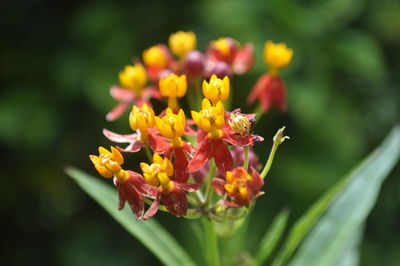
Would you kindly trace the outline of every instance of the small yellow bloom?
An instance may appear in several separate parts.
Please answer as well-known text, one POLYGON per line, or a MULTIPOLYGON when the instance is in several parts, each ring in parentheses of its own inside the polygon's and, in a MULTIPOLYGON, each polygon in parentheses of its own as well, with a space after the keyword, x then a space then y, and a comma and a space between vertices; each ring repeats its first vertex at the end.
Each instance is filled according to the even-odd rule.
POLYGON ((123 180, 127 178, 128 173, 122 169, 120 165, 122 165, 124 161, 122 154, 115 148, 111 146, 111 151, 109 151, 103 147, 99 147, 99 156, 89 155, 90 160, 91 160, 99 174, 106 178, 110 178, 115 175, 118 179, 123 180))
POLYGON ((219 101, 224 101, 229 97, 230 89, 230 83, 229 78, 230 77, 226 76, 222 79, 218 79, 216 75, 212 75, 210 80, 208 84, 206 80, 203 81, 202 88, 203 93, 206 98, 210 100, 213 104, 214 105, 219 101))
POLYGON ((177 55, 178 56, 182 59, 187 53, 195 49, 196 49, 196 36, 193 32, 189 32, 179 31, 175 33, 170 35, 169 40, 169 46, 173 54, 177 55))
POLYGON ((217 104, 213 107, 208 99, 203 99, 202 104, 202 110, 199 112, 192 111, 191 113, 193 119, 197 125, 199 127, 206 132, 208 132, 211 138, 218 138, 222 137, 222 133, 221 129, 225 123, 225 113, 223 105, 221 101, 217 102, 217 104))
POLYGON ((143 57, 144 63, 148 66, 157 66, 163 69, 167 67, 168 61, 167 55, 166 53, 160 45, 155 45, 143 51, 143 57))
POLYGON ((148 184, 159 187, 163 190, 170 191, 173 187, 173 182, 171 182, 170 177, 172 177, 174 170, 173 166, 171 162, 168 158, 163 158, 155 152, 153 158, 153 162, 150 166, 146 163, 140 163, 140 166, 143 172, 143 176, 148 184))
POLYGON ((265 43, 264 50, 264 60, 267 65, 271 67, 273 72, 276 72, 277 70, 282 69, 288 66, 288 65, 291 61, 293 54, 293 50, 287 47, 286 44, 282 43, 273 43, 272 41, 268 41, 265 43))
POLYGON ((246 116, 242 114, 237 112, 238 113, 232 112, 234 113, 231 113, 228 123, 230 127, 233 131, 242 135, 249 134, 249 133, 252 128, 254 124, 254 121, 249 120, 246 116))
POLYGON ((178 76, 172 73, 164 77, 159 80, 159 86, 161 95, 165 97, 168 97, 168 107, 172 109, 174 111, 178 111, 179 107, 176 98, 180 98, 184 96, 186 93, 187 88, 187 84, 186 75, 182 75, 178 76))
POLYGON ((172 109, 167 108, 165 117, 160 118, 155 116, 156 125, 160 133, 160 134, 173 141, 171 143, 173 147, 179 147, 182 145, 181 138, 184 134, 185 125, 186 127, 185 115, 182 109, 179 110, 178 114, 173 113, 172 109))
POLYGON ((216 40, 211 42, 211 45, 216 49, 221 52, 224 56, 228 56, 230 53, 230 44, 228 38, 222 37, 216 40))
POLYGON ((139 130, 140 132, 140 137, 141 141, 146 141, 148 136, 147 129, 152 128, 155 126, 155 118, 153 109, 146 104, 143 104, 139 109, 137 106, 133 106, 131 112, 129 116, 129 121, 130 127, 134 130, 139 130))
POLYGON ((243 200, 247 200, 248 198, 248 194, 249 192, 247 188, 247 180, 251 180, 253 176, 249 175, 244 169, 241 171, 235 171, 235 173, 228 171, 226 173, 226 183, 224 187, 228 195, 232 197, 238 196, 243 200))
POLYGON ((119 79, 121 84, 124 88, 131 89, 140 94, 143 88, 147 83, 147 76, 145 68, 140 64, 139 64, 132 65, 125 65, 124 70, 119 72, 119 79))

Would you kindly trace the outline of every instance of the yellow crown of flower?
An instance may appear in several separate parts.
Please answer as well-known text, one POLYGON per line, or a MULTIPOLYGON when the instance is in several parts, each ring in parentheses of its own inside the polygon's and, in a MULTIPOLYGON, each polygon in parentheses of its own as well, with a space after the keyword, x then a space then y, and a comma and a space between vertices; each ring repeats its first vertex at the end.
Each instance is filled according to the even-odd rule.
POLYGON ((224 187, 228 195, 233 197, 238 196, 243 200, 247 200, 248 198, 248 191, 246 183, 247 180, 251 180, 253 177, 247 173, 247 171, 242 168, 238 172, 238 168, 235 172, 235 175, 233 172, 229 171, 226 172, 226 183, 224 187))
POLYGON ((153 128, 155 125, 155 117, 153 109, 146 104, 144 104, 139 108, 134 105, 131 112, 130 111, 129 120, 130 127, 134 130, 140 130, 142 140, 145 141, 147 138, 147 129, 149 128, 153 128))
POLYGON ((163 48, 158 45, 155 45, 143 51, 143 59, 144 63, 148 66, 157 66, 163 69, 167 67, 168 61, 167 55, 163 49, 163 48))
POLYGON ((165 136, 167 138, 176 141, 171 144, 176 147, 182 146, 181 145, 180 137, 184 135, 184 130, 186 125, 185 116, 185 115, 182 109, 179 110, 178 114, 174 114, 172 110, 173 109, 167 108, 165 116, 161 118, 157 117, 155 117, 156 125, 161 135, 165 136))
POLYGON ((173 98, 182 97, 186 94, 187 86, 186 75, 182 75, 178 76, 176 74, 172 73, 160 79, 159 84, 160 92, 162 96, 169 97, 173 98))
POLYGON ((111 151, 109 151, 103 147, 99 147, 98 152, 99 150, 99 156, 89 155, 90 159, 101 176, 107 178, 111 178, 115 175, 118 179, 125 179, 127 176, 127 172, 122 169, 120 165, 122 165, 124 161, 122 154, 115 148, 111 146, 111 151))
POLYGON ((142 88, 146 85, 147 81, 147 76, 145 68, 140 64, 139 64, 132 65, 126 65, 123 70, 119 72, 119 76, 120 84, 125 88, 134 90, 138 92, 141 92, 142 88))
POLYGON ((212 106, 208 99, 203 99, 202 104, 202 110, 199 112, 191 111, 192 117, 198 127, 205 131, 209 133, 210 137, 215 138, 219 138, 223 135, 220 129, 225 125, 225 118, 224 120, 225 113, 223 105, 221 101, 217 102, 216 107, 212 106))
POLYGON ((264 50, 264 59, 265 63, 276 71, 283 68, 287 67, 290 62, 293 55, 293 50, 289 48, 287 48, 286 44, 282 43, 273 43, 272 41, 268 41, 265 43, 264 50))
POLYGON ((203 93, 206 98, 210 100, 213 104, 214 105, 219 101, 224 101, 229 97, 230 89, 230 83, 229 78, 230 77, 226 76, 222 79, 218 79, 216 75, 212 75, 210 80, 208 84, 206 80, 203 81, 202 88, 203 93))
POLYGON ((173 182, 171 182, 170 178, 173 174, 174 170, 173 166, 171 162, 168 158, 163 158, 155 152, 153 158, 153 162, 150 166, 146 163, 140 163, 140 166, 143 172, 143 176, 148 184, 159 187, 162 189, 169 191, 173 188, 173 182))
POLYGON ((175 33, 170 35, 169 40, 169 46, 173 54, 174 54, 182 58, 189 52, 195 49, 196 47, 197 39, 196 41, 196 36, 193 32, 189 32, 179 31, 175 33))

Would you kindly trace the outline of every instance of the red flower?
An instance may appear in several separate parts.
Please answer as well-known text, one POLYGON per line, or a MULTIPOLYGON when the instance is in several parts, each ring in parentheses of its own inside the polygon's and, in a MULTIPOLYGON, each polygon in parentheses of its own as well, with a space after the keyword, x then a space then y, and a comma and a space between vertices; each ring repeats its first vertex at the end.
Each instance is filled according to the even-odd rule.
POLYGON ((243 167, 239 167, 231 171, 227 171, 225 180, 221 178, 214 178, 212 182, 213 187, 216 192, 221 195, 226 195, 228 196, 224 203, 225 207, 240 207, 244 206, 248 207, 250 202, 256 198, 264 193, 260 191, 264 183, 257 171, 252 167, 252 172, 250 176, 243 167))
POLYGON ((278 76, 272 76, 267 74, 263 74, 259 79, 255 85, 247 98, 247 102, 251 104, 257 99, 259 99, 261 107, 264 112, 268 111, 272 104, 275 104, 279 110, 283 112, 287 110, 286 103, 286 97, 284 81, 278 76))
POLYGON ((147 192, 153 197, 153 190, 156 190, 154 202, 144 216, 144 219, 148 219, 155 215, 158 209, 159 204, 161 200, 167 209, 169 211, 176 216, 182 216, 186 215, 187 209, 187 199, 185 191, 192 192, 200 188, 200 186, 196 184, 181 183, 171 179, 173 175, 174 171, 172 164, 168 158, 161 158, 156 152, 153 157, 153 164, 149 165, 145 163, 140 163, 146 182, 153 188, 147 192))
POLYGON ((236 112, 225 114, 222 103, 218 102, 215 106, 211 106, 211 104, 207 99, 203 99, 202 109, 199 113, 192 111, 192 116, 195 122, 199 126, 197 142, 200 146, 197 152, 189 163, 187 171, 192 174, 206 164, 209 159, 214 158, 217 168, 224 173, 233 168, 233 159, 226 143, 227 142, 235 146, 248 146, 256 144, 264 139, 260 136, 249 134, 249 130, 251 129, 251 123, 250 119, 255 115, 250 115, 246 116, 236 112), (226 121, 231 119, 232 115, 234 115, 234 119, 229 123, 226 121))

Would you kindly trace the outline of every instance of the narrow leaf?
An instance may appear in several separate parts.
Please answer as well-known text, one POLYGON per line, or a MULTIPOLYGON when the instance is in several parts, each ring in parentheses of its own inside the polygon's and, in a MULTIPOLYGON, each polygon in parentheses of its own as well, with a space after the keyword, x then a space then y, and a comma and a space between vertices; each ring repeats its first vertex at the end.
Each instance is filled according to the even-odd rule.
POLYGON ((98 178, 95 178, 77 169, 70 167, 66 169, 67 174, 73 178, 85 192, 86 192, 94 199, 119 223, 131 234, 141 242, 156 256, 166 265, 175 266, 179 265, 183 266, 190 265, 196 265, 192 260, 187 253, 171 235, 161 226, 154 220, 142 221, 135 220, 134 215, 131 213, 129 208, 119 211, 117 210, 118 202, 118 196, 116 190, 107 185, 98 178))
POLYGON ((273 266, 285 265, 286 262, 306 235, 331 203, 334 198, 349 182, 351 180, 355 179, 359 176, 370 175, 379 176, 386 176, 395 163, 398 159, 400 150, 400 130, 398 125, 392 131, 389 137, 368 157, 353 171, 347 176, 343 178, 334 186, 323 195, 319 200, 315 202, 305 214, 294 224, 284 245, 273 262, 273 266))
POLYGON ((269 229, 264 236, 260 244, 259 250, 256 256, 256 265, 263 265, 278 243, 282 236, 288 220, 289 212, 286 210, 282 210, 275 218, 271 225, 269 229))
POLYGON ((393 129, 390 135, 387 139, 351 176, 350 181, 343 191, 341 191, 335 199, 325 215, 321 218, 308 236, 290 265, 307 265, 311 266, 316 265, 324 265, 329 266, 338 265, 342 256, 352 239, 363 224, 375 203, 381 186, 383 182, 397 162, 400 155, 400 126, 393 129))

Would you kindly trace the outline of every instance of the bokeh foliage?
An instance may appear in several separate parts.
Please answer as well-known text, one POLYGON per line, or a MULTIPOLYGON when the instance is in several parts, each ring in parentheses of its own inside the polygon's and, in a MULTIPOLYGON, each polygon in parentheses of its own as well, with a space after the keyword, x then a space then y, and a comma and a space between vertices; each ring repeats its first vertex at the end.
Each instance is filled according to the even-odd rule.
MULTIPOLYGON (((97 146, 111 144, 100 134, 103 126, 118 132, 129 132, 126 116, 116 123, 105 122, 104 115, 115 103, 109 96, 108 88, 117 82, 117 72, 135 56, 140 56, 143 49, 157 42, 165 42, 171 32, 182 29, 198 33, 199 46, 202 50, 208 41, 221 36, 230 36, 242 42, 254 42, 258 59, 252 72, 234 79, 234 106, 243 106, 242 100, 265 67, 261 61, 262 44, 267 39, 285 42, 295 50, 294 62, 282 73, 287 80, 289 113, 282 115, 274 110, 262 118, 255 130, 267 140, 256 148, 263 155, 271 144, 268 140, 279 126, 286 125, 291 141, 284 144, 279 151, 265 188, 267 195, 259 200, 251 221, 252 234, 247 236, 250 246, 260 239, 265 227, 284 205, 291 209, 290 223, 378 143, 400 117, 400 49, 400 3, 394 0, 360 0, 292 1, 286 0, 176 1, 65 1, 27 0, 22 3, 10 1, 3 3, 0 11, 2 39, 0 46, 0 83, 3 91, 0 100, 0 143, 4 156, 1 174, 0 205, 2 209, 5 248, 2 257, 5 264, 22 265, 50 264, 55 265, 136 265, 159 262, 116 224, 63 173, 63 166, 70 164, 95 174, 86 155, 96 152, 97 146)), ((397 168, 385 183, 377 204, 367 222, 361 257, 362 265, 400 265, 399 228, 400 182, 397 168)), ((162 214, 157 219, 176 233, 181 241, 193 246, 193 258, 197 249, 191 229, 172 216, 162 214)), ((127 163, 136 164, 142 155, 135 155, 127 163)))

